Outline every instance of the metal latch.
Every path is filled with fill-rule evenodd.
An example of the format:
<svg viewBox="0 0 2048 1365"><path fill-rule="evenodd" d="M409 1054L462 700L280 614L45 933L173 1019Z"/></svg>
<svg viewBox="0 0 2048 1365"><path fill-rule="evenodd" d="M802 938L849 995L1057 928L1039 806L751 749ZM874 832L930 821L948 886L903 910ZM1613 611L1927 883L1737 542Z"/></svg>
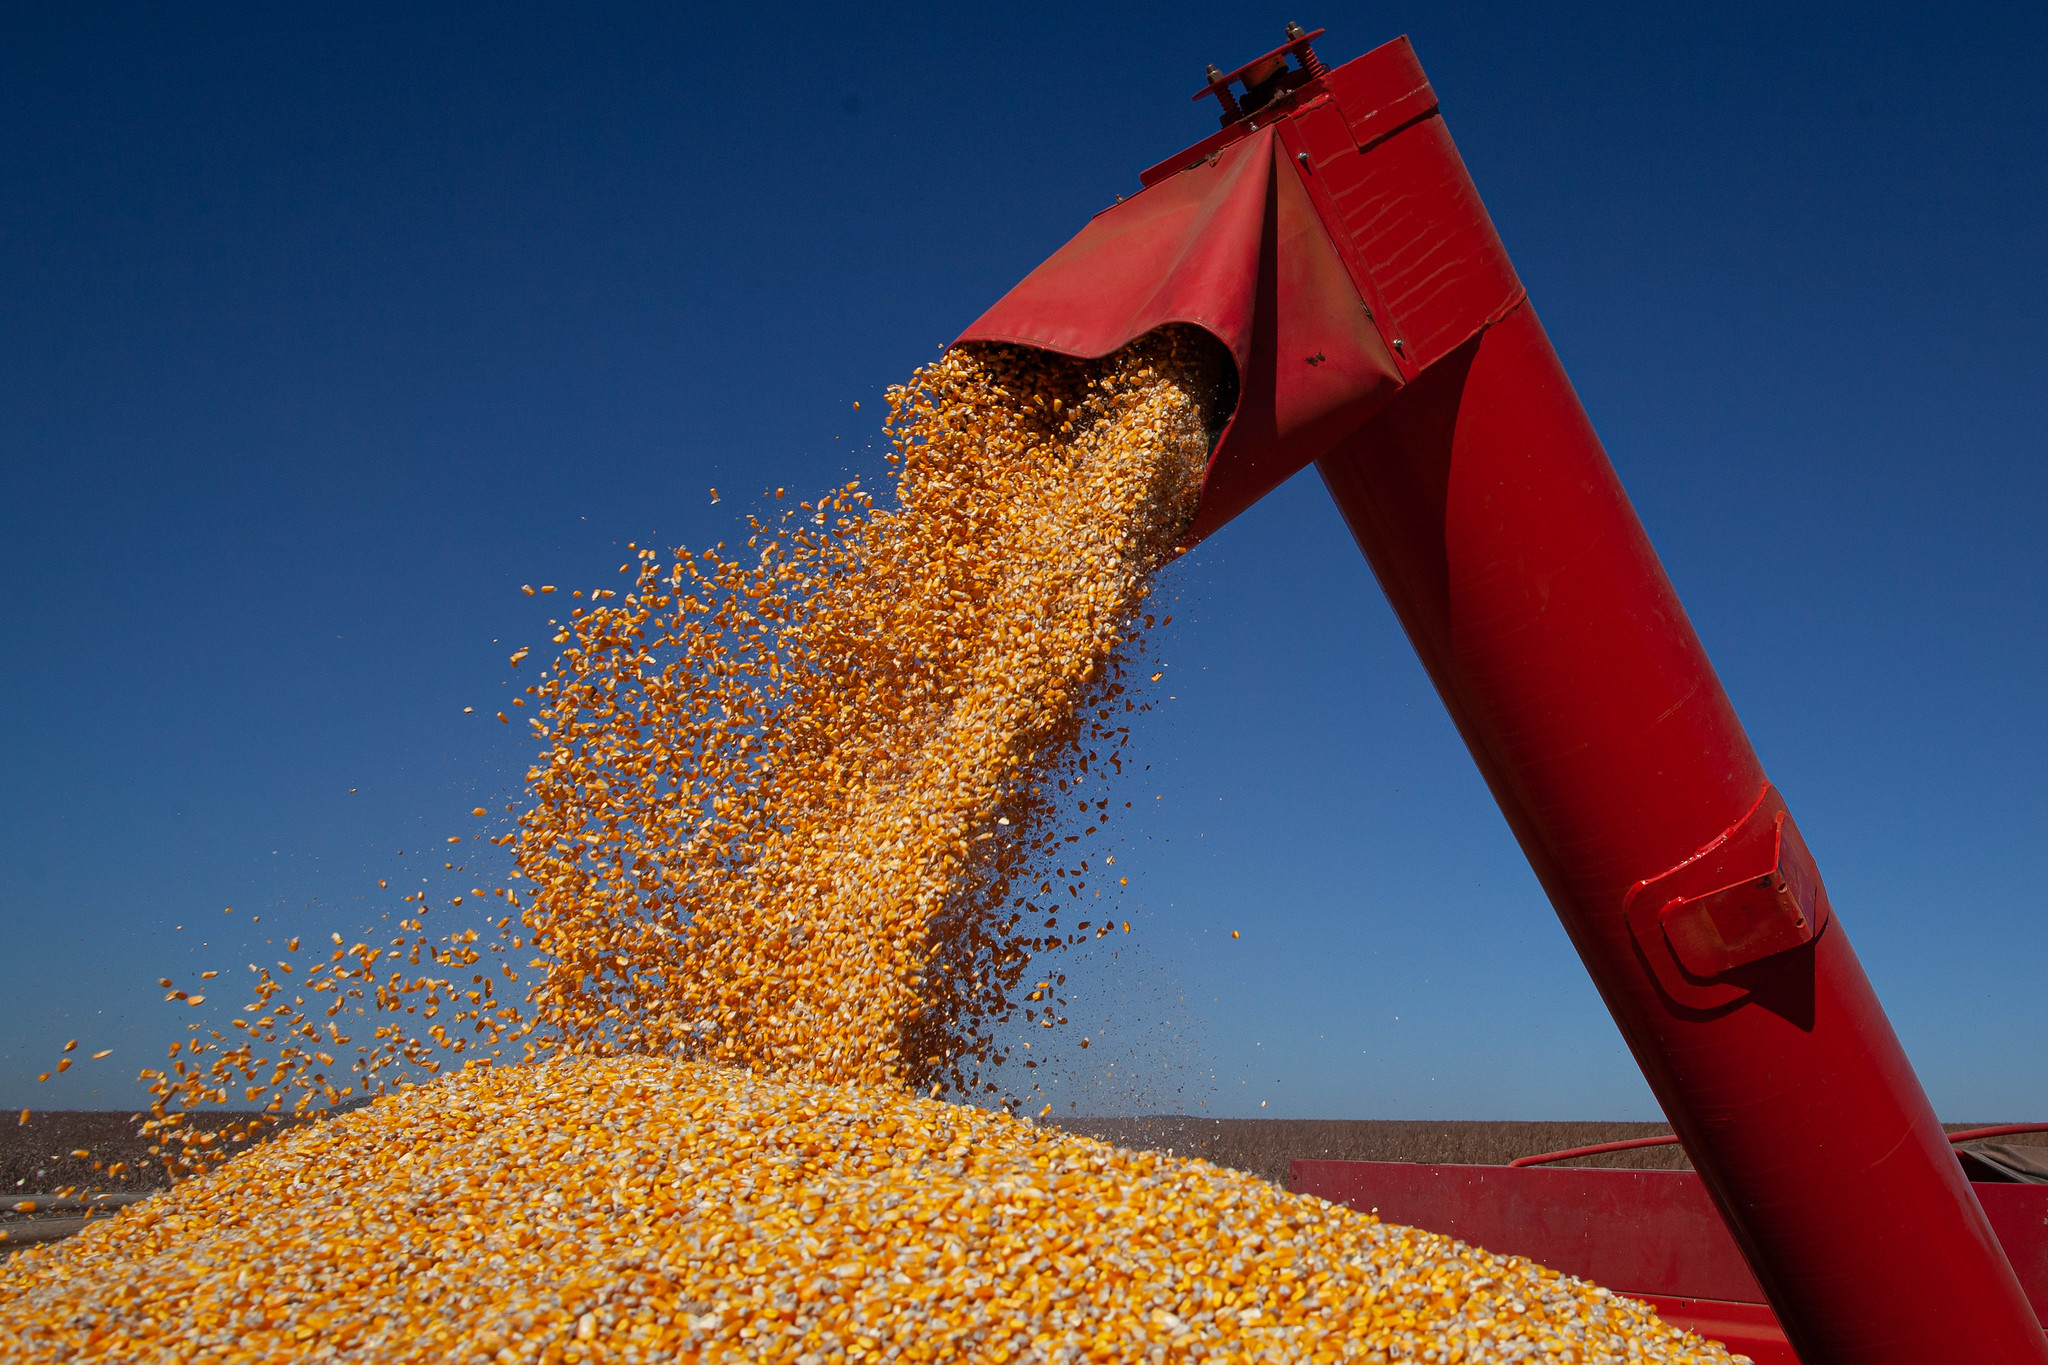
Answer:
<svg viewBox="0 0 2048 1365"><path fill-rule="evenodd" d="M1739 969L1810 943L1824 930L1831 912L1817 867L1777 789L1768 784L1751 810L1691 858L1664 873L1637 883L1625 898L1625 911L1638 944L1664 989L1681 1003L1703 1008L1729 1003L1746 993L1747 987L1722 979Z"/></svg>

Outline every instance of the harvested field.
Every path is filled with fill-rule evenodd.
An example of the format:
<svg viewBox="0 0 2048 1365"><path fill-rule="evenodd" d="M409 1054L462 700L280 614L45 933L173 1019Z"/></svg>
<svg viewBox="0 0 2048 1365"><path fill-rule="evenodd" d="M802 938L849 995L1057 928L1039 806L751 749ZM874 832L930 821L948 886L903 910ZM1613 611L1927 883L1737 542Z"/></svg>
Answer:
<svg viewBox="0 0 2048 1365"><path fill-rule="evenodd" d="M1213 1119L1180 1115L1147 1116L1046 1118L1043 1124L1131 1149L1167 1151L1250 1173L1284 1187L1289 1161L1300 1158L1503 1164L1515 1156L1669 1132L1663 1124L1618 1122ZM153 1137L140 1134L141 1115L118 1111L53 1111L33 1113L30 1126L0 1128L0 1178L5 1188L44 1192L69 1186L99 1190L155 1189L167 1183L161 1167L148 1165ZM1572 1163L1634 1169L1683 1169L1686 1164L1679 1148L1661 1148L1613 1154ZM92 1170L92 1160L128 1166L112 1179ZM201 1114L193 1122L216 1131L225 1126L226 1116ZM91 1161L70 1157L77 1148L92 1152Z"/></svg>
<svg viewBox="0 0 2048 1365"><path fill-rule="evenodd" d="M1182 1115L1046 1118L1043 1125L1135 1150L1170 1151L1252 1174L1283 1187L1292 1159L1329 1159L1502 1165L1518 1156L1670 1132L1664 1124L1611 1121L1330 1120L1218 1119ZM45 1192L69 1186L93 1190L130 1191L163 1188L161 1168L139 1167L153 1139L139 1133L140 1117L123 1111L51 1111L34 1113L30 1127L0 1127L0 1177L5 1189ZM1667 1147L1608 1154L1559 1164L1620 1169L1690 1169L1680 1148ZM90 1150L96 1159L127 1162L130 1168L112 1180L91 1171L91 1163L69 1157L74 1148ZM2026 1134L1999 1139L2008 1144L2048 1148L2048 1134ZM2002 1119L1944 1124L1947 1131L1993 1126ZM194 1123L224 1127L225 1115L200 1115Z"/></svg>
<svg viewBox="0 0 2048 1365"><path fill-rule="evenodd" d="M1629 1122L1217 1119L1181 1115L1048 1119L1067 1131L1090 1135L1122 1146L1167 1150L1248 1172L1285 1187L1291 1160L1323 1159L1502 1165L1517 1157L1568 1148L1670 1133L1667 1124ZM1608 1154L1569 1163L1631 1169L1690 1169L1681 1149L1674 1146Z"/></svg>

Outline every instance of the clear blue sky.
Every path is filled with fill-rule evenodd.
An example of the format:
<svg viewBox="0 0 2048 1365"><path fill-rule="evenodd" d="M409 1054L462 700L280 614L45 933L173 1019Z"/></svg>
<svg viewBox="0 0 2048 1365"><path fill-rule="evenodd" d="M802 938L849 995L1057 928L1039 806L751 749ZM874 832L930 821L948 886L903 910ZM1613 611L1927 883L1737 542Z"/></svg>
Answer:
<svg viewBox="0 0 2048 1365"><path fill-rule="evenodd" d="M2041 702L2048 651L2048 99L2042 7L1338 6L1328 10L1181 4L780 8L576 8L10 8L0 22L0 529L8 650L0 681L0 1098L8 1106L135 1105L131 1076L185 1023L152 987L163 970L241 972L273 934L377 924L376 878L517 789L525 745L495 719L513 646L546 643L520 582L604 582L623 542L700 544L728 535L747 493L877 471L872 403L1160 158L1214 126L1190 100L1204 61L1231 67L1277 42L1284 20L1326 26L1332 63L1408 32L1507 244L1945 1118L2048 1119L2048 725ZM1656 1118L1657 1111L1328 500L1310 475L1226 529L1177 573L1167 702L1138 736L1124 957L1078 973L1078 1011L1133 1083L1063 1074L1061 1102L1296 1116ZM43 1087L31 1080L69 1036L116 1053Z"/></svg>

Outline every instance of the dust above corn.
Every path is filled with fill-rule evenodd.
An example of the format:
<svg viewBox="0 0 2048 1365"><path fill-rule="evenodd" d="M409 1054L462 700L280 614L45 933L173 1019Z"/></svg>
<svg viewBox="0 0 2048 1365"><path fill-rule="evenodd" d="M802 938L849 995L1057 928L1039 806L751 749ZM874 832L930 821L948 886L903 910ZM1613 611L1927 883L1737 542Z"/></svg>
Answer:
<svg viewBox="0 0 2048 1365"><path fill-rule="evenodd" d="M1727 1361L1725 1351L1659 1322L1645 1306L1531 1264L1297 1195L1201 1161L1115 1149L988 1110L918 1099L901 1090L773 1080L736 1069L655 1058L581 1058L461 1074L284 1136L52 1249L24 1252L10 1269L0 1323L22 1357L139 1361L866 1361L1400 1360Z"/></svg>
<svg viewBox="0 0 2048 1365"><path fill-rule="evenodd" d="M1133 708L1124 680L1152 576L1185 534L1209 448L1217 361L1191 333L1169 331L1099 362L1067 362L999 348L953 351L890 395L896 506L879 510L857 481L749 522L745 552L640 550L553 626L559 656L526 690L540 747L515 829L513 880L468 893L492 918L435 935L424 891L402 898L401 934L383 943L332 941L252 971L255 998L222 1030L195 1023L148 1079L164 1164L189 1178L62 1244L18 1253L0 1273L0 1336L15 1357L77 1360L922 1361L1525 1359L1703 1361L1728 1357L1604 1290L1190 1160L1123 1151L931 1096L988 1096L1004 1021L1058 1028L1061 978L1033 962L1110 930L1079 912L1094 867L1081 842L1101 831ZM223 1159L245 1132L201 1133L180 1122L194 1107L241 1102L298 1114L381 1092L378 1102ZM163 979L169 1002L198 1007L209 986Z"/></svg>

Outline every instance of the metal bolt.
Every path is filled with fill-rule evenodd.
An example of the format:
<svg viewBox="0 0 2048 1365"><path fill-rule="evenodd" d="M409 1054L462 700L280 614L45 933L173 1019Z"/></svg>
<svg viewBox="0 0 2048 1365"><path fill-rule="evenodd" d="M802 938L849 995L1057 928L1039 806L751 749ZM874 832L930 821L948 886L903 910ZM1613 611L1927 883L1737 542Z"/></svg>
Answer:
<svg viewBox="0 0 2048 1365"><path fill-rule="evenodd" d="M1222 123L1226 126L1241 116L1240 106L1228 86L1224 81L1224 74L1213 64L1206 64L1206 74L1213 93L1218 100L1223 112Z"/></svg>
<svg viewBox="0 0 2048 1365"><path fill-rule="evenodd" d="M1309 164L1310 158L1306 152L1297 153L1297 160L1305 166Z"/></svg>
<svg viewBox="0 0 2048 1365"><path fill-rule="evenodd" d="M1302 68L1313 79L1326 75L1326 68L1315 55L1311 47L1303 46L1298 55ZM1285 27L1286 35L1290 41L1297 41L1305 37L1305 32L1298 23L1290 22Z"/></svg>

